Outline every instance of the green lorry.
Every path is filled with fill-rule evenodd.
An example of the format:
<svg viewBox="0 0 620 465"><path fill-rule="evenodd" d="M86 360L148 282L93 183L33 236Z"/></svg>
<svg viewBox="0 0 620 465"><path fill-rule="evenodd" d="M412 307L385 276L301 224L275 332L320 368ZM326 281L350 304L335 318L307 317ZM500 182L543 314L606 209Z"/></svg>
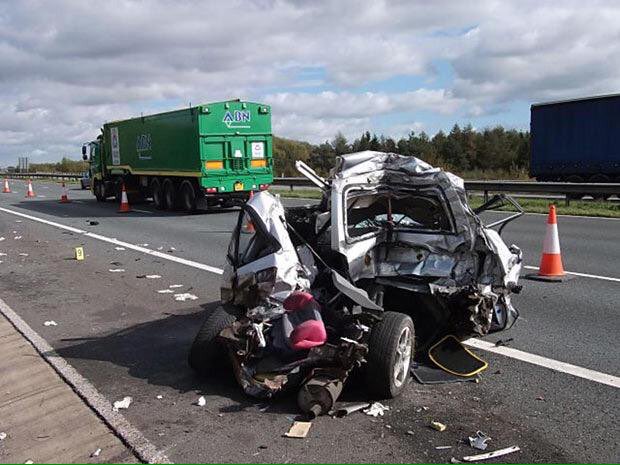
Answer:
<svg viewBox="0 0 620 465"><path fill-rule="evenodd" d="M273 181L271 110L269 105L231 100L190 107L185 109L106 123L96 140L85 144L82 148L83 159L90 160L91 190L99 202L113 197L120 201L122 183L131 199L152 197L155 208L171 210L181 208L188 211L216 206L227 207L246 200L252 191L266 190Z"/></svg>

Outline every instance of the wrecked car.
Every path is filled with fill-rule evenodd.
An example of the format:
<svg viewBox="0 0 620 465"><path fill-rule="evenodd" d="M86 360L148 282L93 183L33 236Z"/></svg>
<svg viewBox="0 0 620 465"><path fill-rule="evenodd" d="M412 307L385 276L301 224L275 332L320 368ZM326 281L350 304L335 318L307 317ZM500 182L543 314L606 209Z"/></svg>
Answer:
<svg viewBox="0 0 620 465"><path fill-rule="evenodd" d="M506 196L497 196L475 211L470 208L462 179L415 158L391 153L367 151L340 156L327 180L299 161L296 167L323 191L322 200L314 205L285 208L279 198L268 192L256 193L242 209L229 245L221 290L222 305L209 313L192 346L188 360L194 369L207 375L229 355L237 381L247 394L265 398L296 388L301 409L315 416L330 411L348 377L357 369L371 394L383 398L397 397L405 388L414 351L422 352L443 336L451 335L461 340L509 328L519 315L511 303L511 294L520 290L518 279L522 264L521 251L514 245L508 247L500 237L501 229L522 211L485 227L478 213L502 203L515 201Z"/></svg>

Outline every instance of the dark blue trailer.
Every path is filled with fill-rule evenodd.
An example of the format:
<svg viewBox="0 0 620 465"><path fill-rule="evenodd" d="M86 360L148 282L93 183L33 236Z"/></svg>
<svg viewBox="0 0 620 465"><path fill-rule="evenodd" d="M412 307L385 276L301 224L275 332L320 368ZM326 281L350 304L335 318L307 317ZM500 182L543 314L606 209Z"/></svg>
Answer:
<svg viewBox="0 0 620 465"><path fill-rule="evenodd" d="M562 101L535 104L531 106L531 152L530 175L541 181L596 182L620 182L620 94L609 95Z"/></svg>

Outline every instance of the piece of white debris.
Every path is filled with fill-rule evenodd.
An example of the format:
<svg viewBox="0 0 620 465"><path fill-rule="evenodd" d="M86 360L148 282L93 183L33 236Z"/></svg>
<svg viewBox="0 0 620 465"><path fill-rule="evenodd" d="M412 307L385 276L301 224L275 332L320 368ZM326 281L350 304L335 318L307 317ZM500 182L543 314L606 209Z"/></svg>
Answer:
<svg viewBox="0 0 620 465"><path fill-rule="evenodd" d="M14 240L18 240L22 239L23 236L19 235L15 236L14 235Z"/></svg>
<svg viewBox="0 0 620 465"><path fill-rule="evenodd" d="M174 297L176 301L180 301L195 300L199 298L197 296L190 293L183 293L179 294L174 294Z"/></svg>
<svg viewBox="0 0 620 465"><path fill-rule="evenodd" d="M29 256L29 254L27 253L19 253L19 255L25 257Z"/></svg>
<svg viewBox="0 0 620 465"><path fill-rule="evenodd" d="M48 320L43 323L45 327L53 326L57 326L57 323L53 320Z"/></svg>
<svg viewBox="0 0 620 465"><path fill-rule="evenodd" d="M472 462L482 460L486 460L490 458L494 458L516 452L520 450L519 446L513 446L486 453L470 456L466 456L461 459L467 462Z"/></svg>
<svg viewBox="0 0 620 465"><path fill-rule="evenodd" d="M5 240L5 237L0 237L0 242Z"/></svg>
<svg viewBox="0 0 620 465"><path fill-rule="evenodd" d="M129 396L127 396L122 399L123 400L117 401L116 400L113 404L113 411L118 412L120 408L121 409L127 409L130 405L133 399Z"/></svg>
<svg viewBox="0 0 620 465"><path fill-rule="evenodd" d="M159 399L163 399L163 395L157 395L156 398Z"/></svg>
<svg viewBox="0 0 620 465"><path fill-rule="evenodd" d="M446 446L436 446L435 449L438 450L445 450L450 449L453 447L449 445L444 445Z"/></svg>
<svg viewBox="0 0 620 465"><path fill-rule="evenodd" d="M5 432L0 432L0 441L4 440L5 438L6 440L7 434Z"/></svg>
<svg viewBox="0 0 620 465"><path fill-rule="evenodd" d="M169 250L172 251L176 250L176 248L174 247L170 247Z"/></svg>
<svg viewBox="0 0 620 465"><path fill-rule="evenodd" d="M204 396L200 396L197 402L196 401L196 405L202 407L206 405L206 398L205 400Z"/></svg>
<svg viewBox="0 0 620 465"><path fill-rule="evenodd" d="M7 256L7 254L5 253L0 253L0 256Z"/></svg>
<svg viewBox="0 0 620 465"><path fill-rule="evenodd" d="M124 247L118 246L114 248L116 249L114 250L120 251L127 250Z"/></svg>
<svg viewBox="0 0 620 465"><path fill-rule="evenodd" d="M22 220L16 220L15 223L22 223Z"/></svg>
<svg viewBox="0 0 620 465"><path fill-rule="evenodd" d="M138 244L139 246L144 247L148 247L149 245L148 243L144 243L142 244Z"/></svg>
<svg viewBox="0 0 620 465"><path fill-rule="evenodd" d="M29 459L25 461L24 464L26 464L30 465L34 463L32 460Z"/></svg>
<svg viewBox="0 0 620 465"><path fill-rule="evenodd" d="M109 272L116 273L125 272L125 269L119 268L115 268L117 269L109 269Z"/></svg>
<svg viewBox="0 0 620 465"><path fill-rule="evenodd" d="M146 275L145 277L148 279L160 279L161 277L160 275L154 274L152 275Z"/></svg>
<svg viewBox="0 0 620 465"><path fill-rule="evenodd" d="M157 250L163 250L163 246L159 246L161 247L157 247Z"/></svg>
<svg viewBox="0 0 620 465"><path fill-rule="evenodd" d="M174 291L170 289L164 289L156 291L161 294L165 294L174 293Z"/></svg>
<svg viewBox="0 0 620 465"><path fill-rule="evenodd" d="M482 431L477 431L475 435L468 437L470 446L476 449L483 450L487 450L488 443L492 438Z"/></svg>
<svg viewBox="0 0 620 465"><path fill-rule="evenodd" d="M95 451L90 454L90 457L97 457L101 454L102 450L101 448L97 448Z"/></svg>
<svg viewBox="0 0 620 465"><path fill-rule="evenodd" d="M374 402L368 407L362 411L366 414L374 417L383 416L385 412L386 411L390 409L390 407L384 405L379 402Z"/></svg>
<svg viewBox="0 0 620 465"><path fill-rule="evenodd" d="M172 289L176 288L180 288L184 286L183 284L173 284L168 287Z"/></svg>

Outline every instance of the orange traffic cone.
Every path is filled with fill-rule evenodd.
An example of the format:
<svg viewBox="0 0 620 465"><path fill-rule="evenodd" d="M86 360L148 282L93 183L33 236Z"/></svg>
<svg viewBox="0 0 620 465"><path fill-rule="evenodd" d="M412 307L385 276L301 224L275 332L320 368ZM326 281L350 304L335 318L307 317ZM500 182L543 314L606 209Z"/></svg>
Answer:
<svg viewBox="0 0 620 465"><path fill-rule="evenodd" d="M2 191L2 193L11 193L11 192L7 177L6 179L5 177L4 187Z"/></svg>
<svg viewBox="0 0 620 465"><path fill-rule="evenodd" d="M63 193L62 194L60 199L60 203L69 203L70 201L68 197L68 194L65 182L62 182Z"/></svg>
<svg viewBox="0 0 620 465"><path fill-rule="evenodd" d="M541 280L554 281L561 281L567 277L562 264L555 205L550 205L545 236L543 244L542 256L538 274L532 278Z"/></svg>
<svg viewBox="0 0 620 465"><path fill-rule="evenodd" d="M35 194L33 190L31 178L28 182L27 192L25 197L28 198L34 198L35 196Z"/></svg>
<svg viewBox="0 0 620 465"><path fill-rule="evenodd" d="M120 206L118 212L121 213L131 212L131 209L129 204L125 186L124 182L123 181L121 188L121 201Z"/></svg>

